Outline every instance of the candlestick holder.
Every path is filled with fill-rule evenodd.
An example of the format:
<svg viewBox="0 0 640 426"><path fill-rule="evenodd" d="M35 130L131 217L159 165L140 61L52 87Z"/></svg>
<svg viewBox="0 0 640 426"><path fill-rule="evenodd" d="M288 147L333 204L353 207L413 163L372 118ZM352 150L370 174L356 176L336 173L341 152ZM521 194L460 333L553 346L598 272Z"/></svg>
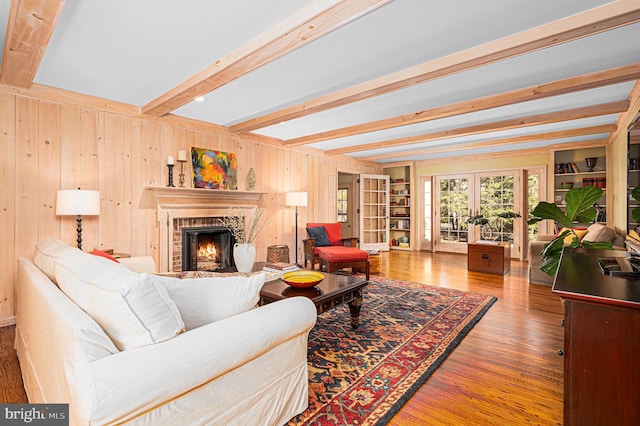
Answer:
<svg viewBox="0 0 640 426"><path fill-rule="evenodd" d="M167 165L168 169L168 183L167 187L175 187L174 183L173 182L173 170L174 166L173 164L169 164Z"/></svg>
<svg viewBox="0 0 640 426"><path fill-rule="evenodd" d="M185 176L183 168L186 161L187 160L178 160L180 164L179 184L179 187L184 188L185 180Z"/></svg>

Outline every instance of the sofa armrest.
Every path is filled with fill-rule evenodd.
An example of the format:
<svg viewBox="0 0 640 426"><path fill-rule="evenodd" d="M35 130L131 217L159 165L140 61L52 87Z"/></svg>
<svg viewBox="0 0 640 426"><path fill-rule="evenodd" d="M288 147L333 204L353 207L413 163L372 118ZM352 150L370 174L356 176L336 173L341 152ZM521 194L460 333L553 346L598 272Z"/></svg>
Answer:
<svg viewBox="0 0 640 426"><path fill-rule="evenodd" d="M162 343L121 352L90 363L85 374L77 375L82 381L74 386L73 402L82 414L83 422L109 423L119 422L149 410L194 388L205 384L259 357L278 345L300 336L306 341L309 332L316 322L316 308L310 300L304 297L295 297L273 303L194 329ZM301 362L306 362L306 343L300 352Z"/></svg>
<svg viewBox="0 0 640 426"><path fill-rule="evenodd" d="M542 256L541 254L545 246L550 240L541 239L537 239L529 242L528 255L529 265L532 267L539 267L542 263Z"/></svg>

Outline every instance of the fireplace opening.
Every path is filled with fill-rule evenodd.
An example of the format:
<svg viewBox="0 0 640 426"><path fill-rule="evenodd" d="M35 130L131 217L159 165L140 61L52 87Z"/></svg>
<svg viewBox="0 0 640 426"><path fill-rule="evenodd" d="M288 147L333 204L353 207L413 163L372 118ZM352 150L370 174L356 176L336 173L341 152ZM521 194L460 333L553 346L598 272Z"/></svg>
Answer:
<svg viewBox="0 0 640 426"><path fill-rule="evenodd" d="M188 227L182 228L182 271L201 271L232 272L236 271L235 264L233 258L233 247L235 243L235 239L228 228L220 226L213 226L209 227Z"/></svg>

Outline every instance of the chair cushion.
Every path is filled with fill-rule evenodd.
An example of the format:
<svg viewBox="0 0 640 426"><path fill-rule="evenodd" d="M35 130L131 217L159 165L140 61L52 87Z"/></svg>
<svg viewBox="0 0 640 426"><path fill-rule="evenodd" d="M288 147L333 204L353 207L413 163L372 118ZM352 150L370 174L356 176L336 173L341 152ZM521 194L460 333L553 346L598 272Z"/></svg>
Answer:
<svg viewBox="0 0 640 426"><path fill-rule="evenodd" d="M324 226L327 234L330 245L339 246L343 246L342 237L342 225L337 222L335 223L308 223L306 227L315 227Z"/></svg>
<svg viewBox="0 0 640 426"><path fill-rule="evenodd" d="M368 254L367 252L354 247L330 246L319 248L319 257L325 260L329 263L348 262L356 262L368 260Z"/></svg>
<svg viewBox="0 0 640 426"><path fill-rule="evenodd" d="M329 246L330 244L327 234L327 232L324 226L320 226L316 227L307 227L306 229L309 237L315 240L314 243L316 247Z"/></svg>

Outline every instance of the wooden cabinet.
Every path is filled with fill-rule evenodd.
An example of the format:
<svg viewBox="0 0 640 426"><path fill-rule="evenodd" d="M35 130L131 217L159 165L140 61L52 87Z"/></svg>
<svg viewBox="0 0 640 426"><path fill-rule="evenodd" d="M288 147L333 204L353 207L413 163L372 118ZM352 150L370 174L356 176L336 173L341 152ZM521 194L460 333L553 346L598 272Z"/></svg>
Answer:
<svg viewBox="0 0 640 426"><path fill-rule="evenodd" d="M508 242L494 243L483 243L477 242L468 244L468 270L472 271L496 274L505 275L510 269L510 250L511 244Z"/></svg>
<svg viewBox="0 0 640 426"><path fill-rule="evenodd" d="M566 194L571 188L577 188L585 186L593 186L603 190L603 195L597 203L598 215L595 221L606 223L607 203L607 150L606 146L594 147L583 147L579 146L574 149L566 149L553 151L554 172L552 181L553 185L554 203L562 208L566 204L565 200Z"/></svg>
<svg viewBox="0 0 640 426"><path fill-rule="evenodd" d="M578 249L565 249L552 291L562 296L565 308L564 376L564 425L623 425L640 424L640 281L636 279L613 277L602 274L596 264L597 257L626 256L624 251L602 251Z"/></svg>
<svg viewBox="0 0 640 426"><path fill-rule="evenodd" d="M412 247L412 231L415 225L412 210L412 169L410 165L400 166L385 168L384 173L390 176L389 212L390 216L389 220L390 224L390 237L391 249L410 250Z"/></svg>

